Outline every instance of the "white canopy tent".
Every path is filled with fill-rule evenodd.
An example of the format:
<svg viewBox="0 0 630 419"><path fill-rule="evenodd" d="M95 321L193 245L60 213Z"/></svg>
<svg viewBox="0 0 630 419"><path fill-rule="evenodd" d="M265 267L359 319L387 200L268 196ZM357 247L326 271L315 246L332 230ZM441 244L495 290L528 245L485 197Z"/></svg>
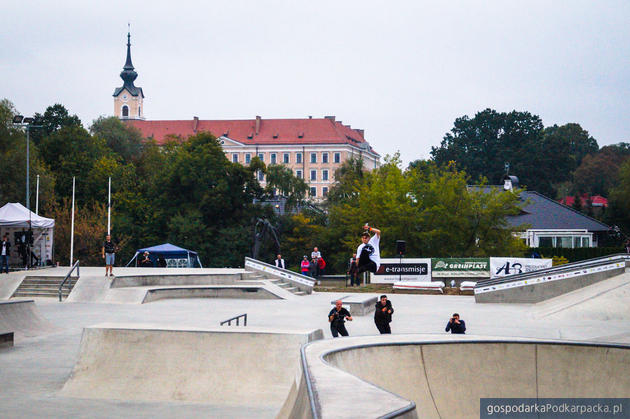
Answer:
<svg viewBox="0 0 630 419"><path fill-rule="evenodd" d="M0 208L0 236L9 235L9 240L11 244L9 263L13 266L23 266L23 260L19 253L19 246L16 246L15 237L20 235L24 241L24 236L30 227L33 231L33 242L32 251L38 259L40 264L44 264L48 260L52 261L53 255L53 235L55 220L37 215L19 203L8 203Z"/></svg>

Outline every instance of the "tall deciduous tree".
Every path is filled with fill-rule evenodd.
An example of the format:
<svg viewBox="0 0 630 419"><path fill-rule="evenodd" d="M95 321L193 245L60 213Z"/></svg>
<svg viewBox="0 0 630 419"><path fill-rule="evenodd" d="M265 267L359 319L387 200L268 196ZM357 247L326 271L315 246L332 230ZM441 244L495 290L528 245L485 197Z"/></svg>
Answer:
<svg viewBox="0 0 630 419"><path fill-rule="evenodd" d="M129 162L136 161L140 156L143 144L142 136L139 130L125 124L116 117L100 117L95 120L90 128L91 133L104 139L107 146L122 158L124 162Z"/></svg>
<svg viewBox="0 0 630 419"><path fill-rule="evenodd" d="M491 183L498 184L505 173L504 162L510 162L510 174L515 174L528 189L537 191L550 196L555 196L554 185L573 179L572 175L586 154L598 151L597 142L578 124L573 123L545 128L540 118L528 112L516 112L502 113L489 109L478 113L471 119L466 116L456 119L453 129L445 135L440 147L433 147L431 153L433 160L440 165L446 165L450 161L454 161L474 179L485 176Z"/></svg>
<svg viewBox="0 0 630 419"><path fill-rule="evenodd" d="M630 157L630 144L626 143L619 143L619 144L604 146L596 153L587 155L583 158L579 167L575 170L574 177L574 186L577 192L587 193L592 195L599 194L607 197L611 188L617 185L618 181L618 174L621 164Z"/></svg>

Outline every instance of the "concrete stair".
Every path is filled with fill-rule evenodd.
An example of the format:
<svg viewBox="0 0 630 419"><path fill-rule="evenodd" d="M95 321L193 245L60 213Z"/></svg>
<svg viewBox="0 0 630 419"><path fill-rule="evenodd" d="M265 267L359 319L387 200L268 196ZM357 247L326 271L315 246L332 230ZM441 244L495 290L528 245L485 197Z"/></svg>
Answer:
<svg viewBox="0 0 630 419"><path fill-rule="evenodd" d="M282 288L294 294L295 295L301 296L306 295L306 293L302 291L301 291L290 283L283 281L285 280L279 279L271 279L269 281Z"/></svg>
<svg viewBox="0 0 630 419"><path fill-rule="evenodd" d="M63 277L26 277L19 286L12 296L13 297L58 297L59 286L63 280ZM71 277L65 282L62 292L62 298L66 298L69 294L79 278Z"/></svg>

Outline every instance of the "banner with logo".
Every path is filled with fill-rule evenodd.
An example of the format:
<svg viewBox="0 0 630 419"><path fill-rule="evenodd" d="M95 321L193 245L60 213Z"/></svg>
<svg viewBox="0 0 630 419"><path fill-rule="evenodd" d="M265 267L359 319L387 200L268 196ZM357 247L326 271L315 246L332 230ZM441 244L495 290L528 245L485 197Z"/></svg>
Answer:
<svg viewBox="0 0 630 419"><path fill-rule="evenodd" d="M400 281L431 281L431 259L427 258L402 258L402 260L394 258L381 259L381 265L376 273L371 275L371 283L392 283Z"/></svg>
<svg viewBox="0 0 630 419"><path fill-rule="evenodd" d="M432 277L471 277L486 278L490 276L490 269L489 258L432 258Z"/></svg>
<svg viewBox="0 0 630 419"><path fill-rule="evenodd" d="M516 274L531 272L543 269L547 269L552 267L552 259L525 258L491 257L490 260L491 277L493 278Z"/></svg>

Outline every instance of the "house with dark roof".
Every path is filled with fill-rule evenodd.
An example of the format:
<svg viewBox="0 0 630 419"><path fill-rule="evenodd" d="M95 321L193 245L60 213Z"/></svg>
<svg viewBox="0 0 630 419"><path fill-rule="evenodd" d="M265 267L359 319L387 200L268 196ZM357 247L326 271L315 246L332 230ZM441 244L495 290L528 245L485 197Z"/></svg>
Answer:
<svg viewBox="0 0 630 419"><path fill-rule="evenodd" d="M332 116L320 118L264 119L260 116L250 119L226 120L202 120L197 117L187 120L145 120L143 114L143 104L144 94L142 88L134 86L134 82L138 75L134 69L131 59L130 35L128 32L127 58L120 76L123 80L123 86L115 89L114 96L114 114L125 123L138 129L145 138L151 138L159 144L163 144L171 139L185 140L189 137L204 132L210 133L218 138L228 159L233 162L248 165L253 157L259 157L266 165L281 164L290 168L297 177L303 178L310 188L310 196L316 199L325 197L333 184L335 171L346 161L353 158L361 158L367 171L380 166L380 156L366 140L364 130L353 128ZM259 182L265 187L265 175L261 171L258 175Z"/></svg>
<svg viewBox="0 0 630 419"><path fill-rule="evenodd" d="M599 242L610 230L609 226L572 208L534 191L520 191L519 196L523 206L520 214L506 217L509 225L515 227L525 227L518 235L524 240L528 247L560 247L564 248L597 247ZM485 186L481 188L502 188L507 191L512 191L518 187L518 178L514 176L505 176L503 186Z"/></svg>

